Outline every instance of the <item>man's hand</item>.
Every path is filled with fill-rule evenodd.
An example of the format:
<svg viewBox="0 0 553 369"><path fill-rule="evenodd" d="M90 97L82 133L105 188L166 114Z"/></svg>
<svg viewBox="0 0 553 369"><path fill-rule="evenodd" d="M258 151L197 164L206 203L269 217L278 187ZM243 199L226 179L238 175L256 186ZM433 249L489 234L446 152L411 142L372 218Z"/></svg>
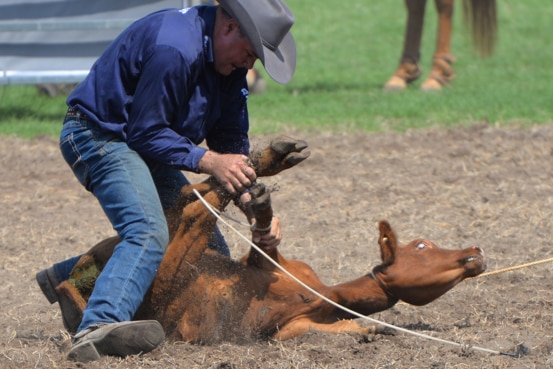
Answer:
<svg viewBox="0 0 553 369"><path fill-rule="evenodd" d="M212 151L207 151L199 162L199 168L200 172L214 176L224 187L231 195L236 195L243 192L245 189L249 188L256 179L256 174L254 169L248 165L248 157L240 154L219 154Z"/></svg>
<svg viewBox="0 0 553 369"><path fill-rule="evenodd" d="M274 250L280 243L282 239L282 235L280 226L280 222L278 217L272 217L271 227L269 231L261 232L252 229L252 242L263 249L266 253ZM255 219L251 219L254 223L251 224L255 224Z"/></svg>

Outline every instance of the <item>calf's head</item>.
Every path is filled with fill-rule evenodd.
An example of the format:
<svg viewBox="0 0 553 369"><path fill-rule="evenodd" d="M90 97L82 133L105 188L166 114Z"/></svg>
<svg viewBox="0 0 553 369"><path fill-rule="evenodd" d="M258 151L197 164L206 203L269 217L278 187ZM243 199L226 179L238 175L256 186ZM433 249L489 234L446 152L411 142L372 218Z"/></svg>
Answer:
<svg viewBox="0 0 553 369"><path fill-rule="evenodd" d="M373 270L374 277L388 294L407 303L420 306L429 303L442 295L466 278L473 277L483 272L486 268L483 249L475 246L460 250L448 250L440 248L430 241L422 239L416 239L403 246L398 246L396 236L387 221L380 221L379 226L380 234L379 241L382 263Z"/></svg>

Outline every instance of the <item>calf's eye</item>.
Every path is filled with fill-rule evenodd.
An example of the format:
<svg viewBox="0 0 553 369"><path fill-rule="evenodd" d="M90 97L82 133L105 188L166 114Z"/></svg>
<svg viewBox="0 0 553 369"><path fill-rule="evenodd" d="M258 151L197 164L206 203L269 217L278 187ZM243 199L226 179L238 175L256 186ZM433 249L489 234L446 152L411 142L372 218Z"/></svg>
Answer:
<svg viewBox="0 0 553 369"><path fill-rule="evenodd" d="M427 246L423 243L420 243L417 245L417 249L423 249Z"/></svg>

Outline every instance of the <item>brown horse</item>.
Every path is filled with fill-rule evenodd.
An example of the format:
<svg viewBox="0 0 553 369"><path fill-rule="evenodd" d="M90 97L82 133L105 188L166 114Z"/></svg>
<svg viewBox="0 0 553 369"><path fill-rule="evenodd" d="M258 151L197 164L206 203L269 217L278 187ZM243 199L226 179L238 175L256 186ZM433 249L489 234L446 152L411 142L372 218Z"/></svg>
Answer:
<svg viewBox="0 0 553 369"><path fill-rule="evenodd" d="M408 12L407 25L405 34L403 51L400 60L399 66L392 77L384 85L384 91L395 91L405 89L407 85L420 77L423 72L419 66L420 56L420 51L426 0L404 0ZM455 60L450 48L454 0L434 0L438 13L438 25L436 45L431 72L425 81L421 84L421 89L425 91L432 91L439 90L444 86L448 86L450 82L456 75L452 65ZM464 22L467 27L472 29L472 38L474 47L483 58L492 54L496 38L496 0L463 0L463 8Z"/></svg>
<svg viewBox="0 0 553 369"><path fill-rule="evenodd" d="M214 209L223 210L231 198L216 181L210 178L202 183L183 188L178 206L167 215L173 236L157 275L135 319L156 319L162 324L168 337L189 342L210 343L221 341L239 341L256 338L290 339L311 330L335 333L342 332L375 333L375 327L362 327L347 313L324 300L321 296L365 315L388 309L400 300L416 305L427 304L442 295L464 279L478 275L486 269L482 249L473 247L462 250L443 250L427 240L417 239L402 247L398 246L396 235L386 221L379 222L379 240L382 262L367 274L357 279L333 286L324 285L310 267L303 262L284 258L276 249L268 253L269 257L320 294L319 296L302 287L253 249L238 262L206 248L216 219L193 192L195 188ZM79 261L70 279L61 283L57 290L71 301L81 314L93 286L93 280L102 269L119 240L112 237L95 246ZM280 137L260 154L251 157L258 175L273 175L302 161L308 156L305 142ZM272 214L269 192L259 183L252 191L252 200L249 209L256 217L256 226L261 229L270 225ZM71 323L75 328L80 321Z"/></svg>

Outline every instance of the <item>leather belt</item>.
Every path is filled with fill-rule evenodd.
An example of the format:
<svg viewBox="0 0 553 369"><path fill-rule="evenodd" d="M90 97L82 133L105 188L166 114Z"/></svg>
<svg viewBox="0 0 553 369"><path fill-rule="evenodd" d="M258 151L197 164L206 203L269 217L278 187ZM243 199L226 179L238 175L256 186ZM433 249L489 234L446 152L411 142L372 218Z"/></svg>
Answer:
<svg viewBox="0 0 553 369"><path fill-rule="evenodd" d="M76 109L70 108L67 110L66 117L67 118L79 118L85 120L91 120L87 115L83 113Z"/></svg>

